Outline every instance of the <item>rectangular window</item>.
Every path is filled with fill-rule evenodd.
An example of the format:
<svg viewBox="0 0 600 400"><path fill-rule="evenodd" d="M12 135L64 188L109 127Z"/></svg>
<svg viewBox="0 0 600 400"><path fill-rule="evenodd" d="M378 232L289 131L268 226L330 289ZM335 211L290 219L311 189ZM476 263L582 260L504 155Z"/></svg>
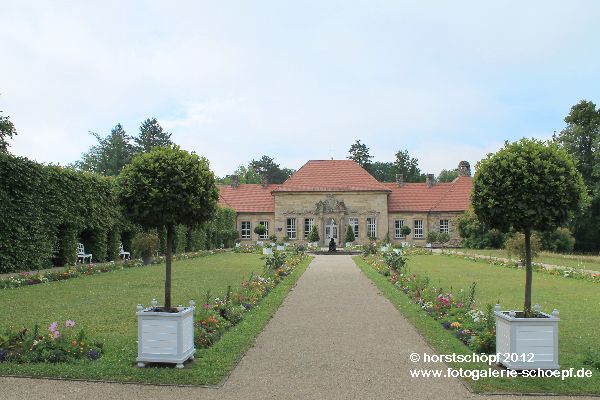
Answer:
<svg viewBox="0 0 600 400"><path fill-rule="evenodd" d="M413 237L419 239L424 237L423 234L423 220L414 220L414 228Z"/></svg>
<svg viewBox="0 0 600 400"><path fill-rule="evenodd" d="M259 238L262 239L268 239L269 237L269 221L259 221L259 224L262 224L265 228L265 232L263 235L259 235Z"/></svg>
<svg viewBox="0 0 600 400"><path fill-rule="evenodd" d="M304 239L307 240L309 235L313 228L314 224L314 218L305 218L304 221Z"/></svg>
<svg viewBox="0 0 600 400"><path fill-rule="evenodd" d="M287 218L287 238L290 239L296 239L296 218Z"/></svg>
<svg viewBox="0 0 600 400"><path fill-rule="evenodd" d="M442 233L449 233L449 220L445 219L441 219L440 221L439 219L439 232Z"/></svg>
<svg viewBox="0 0 600 400"><path fill-rule="evenodd" d="M241 224L241 239L250 239L251 237L251 228L250 221L242 221Z"/></svg>
<svg viewBox="0 0 600 400"><path fill-rule="evenodd" d="M357 218L349 218L348 220L348 224L352 227L356 241L359 237L359 219Z"/></svg>
<svg viewBox="0 0 600 400"><path fill-rule="evenodd" d="M401 229L404 225L404 220L395 220L395 238L398 239L404 238L405 236L401 234Z"/></svg>
<svg viewBox="0 0 600 400"><path fill-rule="evenodd" d="M372 217L370 217L366 219L367 231L367 233L370 238L376 238L377 229L376 224L376 218Z"/></svg>

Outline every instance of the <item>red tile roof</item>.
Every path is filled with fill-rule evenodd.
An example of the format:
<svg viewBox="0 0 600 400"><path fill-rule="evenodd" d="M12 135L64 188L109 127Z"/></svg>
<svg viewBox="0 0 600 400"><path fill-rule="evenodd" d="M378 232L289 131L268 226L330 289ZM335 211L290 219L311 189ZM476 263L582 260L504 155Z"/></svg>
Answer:
<svg viewBox="0 0 600 400"><path fill-rule="evenodd" d="M379 182L358 164L352 160L311 160L305 164L273 192L309 192L356 191L377 191L390 192L389 188Z"/></svg>
<svg viewBox="0 0 600 400"><path fill-rule="evenodd" d="M260 184L241 184L235 189L228 185L219 185L220 196L219 197L219 205L226 207L232 208L238 212L257 213L263 212L266 213L274 213L275 209L274 196L270 193L280 185L269 185L264 187Z"/></svg>
<svg viewBox="0 0 600 400"><path fill-rule="evenodd" d="M468 207L470 203L470 195L472 188L472 178L462 176L449 183L437 183L428 188L426 183L405 183L400 187L395 183L384 183L385 186L392 190L388 200L388 212L433 212L456 211L465 211Z"/></svg>

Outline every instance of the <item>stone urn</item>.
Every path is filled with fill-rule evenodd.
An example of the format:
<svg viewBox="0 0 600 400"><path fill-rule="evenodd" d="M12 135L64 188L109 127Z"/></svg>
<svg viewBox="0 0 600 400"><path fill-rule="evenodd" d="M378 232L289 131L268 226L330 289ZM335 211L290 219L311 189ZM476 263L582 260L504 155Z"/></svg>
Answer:
<svg viewBox="0 0 600 400"><path fill-rule="evenodd" d="M495 308L496 324L496 351L499 355L498 362L507 368L517 370L542 369L558 369L558 332L559 312L555 309L551 314L543 313L539 305L534 306L538 317L530 318L523 318L520 312L510 311L502 311L498 303Z"/></svg>

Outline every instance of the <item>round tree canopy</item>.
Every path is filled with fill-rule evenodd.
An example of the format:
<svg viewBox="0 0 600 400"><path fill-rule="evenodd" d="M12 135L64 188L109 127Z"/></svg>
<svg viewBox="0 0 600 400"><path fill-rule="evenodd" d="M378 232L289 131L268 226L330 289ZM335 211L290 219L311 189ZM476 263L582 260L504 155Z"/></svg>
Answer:
<svg viewBox="0 0 600 400"><path fill-rule="evenodd" d="M215 184L215 177L209 167L208 160L195 154L182 150L177 146L156 148L149 152L135 156L130 164L125 166L118 178L121 202L128 216L134 221L145 227L159 227L180 224L195 226L211 218L215 211L218 198L218 190Z"/></svg>
<svg viewBox="0 0 600 400"><path fill-rule="evenodd" d="M532 139L523 139L513 143L506 142L504 148L481 161L474 176L472 199L473 208L478 217L490 227L506 231L512 227L518 231L534 230L543 231L553 230L567 223L572 214L580 208L587 199L586 189L582 178L569 155L555 144Z"/></svg>

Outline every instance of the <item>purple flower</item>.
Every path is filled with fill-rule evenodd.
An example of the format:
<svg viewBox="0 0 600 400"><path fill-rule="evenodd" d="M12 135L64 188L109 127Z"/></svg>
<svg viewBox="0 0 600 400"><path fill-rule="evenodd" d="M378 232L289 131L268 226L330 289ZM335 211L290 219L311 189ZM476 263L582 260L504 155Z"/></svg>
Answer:
<svg viewBox="0 0 600 400"><path fill-rule="evenodd" d="M48 327L50 328L48 328L50 332L54 332L56 331L58 326L58 322L56 321L55 321Z"/></svg>
<svg viewBox="0 0 600 400"><path fill-rule="evenodd" d="M100 356L101 354L97 351L93 349L88 351L87 356L90 360L97 360Z"/></svg>
<svg viewBox="0 0 600 400"><path fill-rule="evenodd" d="M56 331L52 331L52 333L53 339L57 339L61 336L60 335L59 331L55 330Z"/></svg>
<svg viewBox="0 0 600 400"><path fill-rule="evenodd" d="M65 327L70 328L75 326L75 321L68 319L65 323Z"/></svg>

